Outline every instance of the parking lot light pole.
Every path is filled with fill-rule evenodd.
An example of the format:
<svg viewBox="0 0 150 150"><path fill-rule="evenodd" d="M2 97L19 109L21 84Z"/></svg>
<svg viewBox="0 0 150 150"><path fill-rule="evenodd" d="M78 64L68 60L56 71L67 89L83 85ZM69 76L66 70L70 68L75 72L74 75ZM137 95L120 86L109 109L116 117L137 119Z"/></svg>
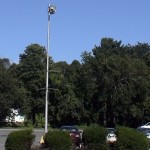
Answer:
<svg viewBox="0 0 150 150"><path fill-rule="evenodd" d="M46 90L45 105L45 133L49 132L48 131L48 102L49 88L49 84L48 80L49 76L49 54L50 40L50 17L53 13L54 15L56 11L56 7L54 5L50 5L49 3L48 8L48 27L47 42L47 52L46 50L47 56L47 62L46 77Z"/></svg>

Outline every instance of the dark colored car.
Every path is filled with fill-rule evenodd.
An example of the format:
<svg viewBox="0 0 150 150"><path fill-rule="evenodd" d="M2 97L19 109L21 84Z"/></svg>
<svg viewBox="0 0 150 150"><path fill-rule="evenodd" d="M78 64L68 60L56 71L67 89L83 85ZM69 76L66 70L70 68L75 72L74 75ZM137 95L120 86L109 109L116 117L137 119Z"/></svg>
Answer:
<svg viewBox="0 0 150 150"><path fill-rule="evenodd" d="M72 139L74 144L78 147L80 147L81 142L81 138L80 133L77 127L71 126L63 126L59 128L61 129L60 130L69 132L70 134L71 139Z"/></svg>

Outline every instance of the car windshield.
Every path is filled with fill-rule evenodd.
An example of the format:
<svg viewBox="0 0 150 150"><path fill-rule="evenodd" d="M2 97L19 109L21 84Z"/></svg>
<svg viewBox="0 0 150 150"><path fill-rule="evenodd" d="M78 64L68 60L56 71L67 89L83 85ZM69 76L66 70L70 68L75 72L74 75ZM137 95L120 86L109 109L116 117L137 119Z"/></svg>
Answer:
<svg viewBox="0 0 150 150"><path fill-rule="evenodd" d="M149 126L150 124L150 122L149 121L148 123L144 125Z"/></svg>
<svg viewBox="0 0 150 150"><path fill-rule="evenodd" d="M61 130L66 131L73 132L77 132L79 130L75 127L71 126L64 126L60 128Z"/></svg>
<svg viewBox="0 0 150 150"><path fill-rule="evenodd" d="M108 133L115 133L115 129L113 128L107 128Z"/></svg>

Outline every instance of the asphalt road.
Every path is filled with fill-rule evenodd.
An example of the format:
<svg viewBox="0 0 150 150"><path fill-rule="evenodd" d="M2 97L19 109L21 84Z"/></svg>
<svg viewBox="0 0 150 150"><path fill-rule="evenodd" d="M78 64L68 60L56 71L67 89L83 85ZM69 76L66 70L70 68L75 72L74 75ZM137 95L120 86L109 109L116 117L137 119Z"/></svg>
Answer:
<svg viewBox="0 0 150 150"><path fill-rule="evenodd" d="M19 130L21 129L16 129L10 128L12 129L8 128L10 129L5 128L1 128L0 131L0 150L5 150L5 142L9 133L13 131ZM35 142L34 140L33 145L39 145L40 143L39 144L42 135L44 134L44 129L34 129L34 134L36 135Z"/></svg>

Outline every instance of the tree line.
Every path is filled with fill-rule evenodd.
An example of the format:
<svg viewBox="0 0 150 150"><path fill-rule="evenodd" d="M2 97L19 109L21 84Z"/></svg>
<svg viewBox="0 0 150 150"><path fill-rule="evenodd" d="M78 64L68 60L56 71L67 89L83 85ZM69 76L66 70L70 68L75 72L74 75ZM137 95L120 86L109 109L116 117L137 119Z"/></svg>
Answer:
<svg viewBox="0 0 150 150"><path fill-rule="evenodd" d="M65 61L54 62L50 56L49 59L49 64L50 68L49 73L49 101L48 110L49 112L48 121L51 126L55 127L66 124L72 125L76 125L96 123L105 126L124 125L132 127L136 127L142 123L150 121L150 45L147 43L138 43L135 45L124 45L121 41L117 41L111 38L102 38L99 46L95 46L90 52L85 51L81 55L81 61L73 60L71 64L69 64ZM8 58L0 58L0 121L3 121L6 117L10 115L11 108L18 109L20 114L25 115L26 119L31 121L35 125L37 125L37 117L44 117L45 111L45 91L46 69L46 51L45 47L38 44L32 44L27 46L23 53L19 55L19 64L11 64Z"/></svg>

